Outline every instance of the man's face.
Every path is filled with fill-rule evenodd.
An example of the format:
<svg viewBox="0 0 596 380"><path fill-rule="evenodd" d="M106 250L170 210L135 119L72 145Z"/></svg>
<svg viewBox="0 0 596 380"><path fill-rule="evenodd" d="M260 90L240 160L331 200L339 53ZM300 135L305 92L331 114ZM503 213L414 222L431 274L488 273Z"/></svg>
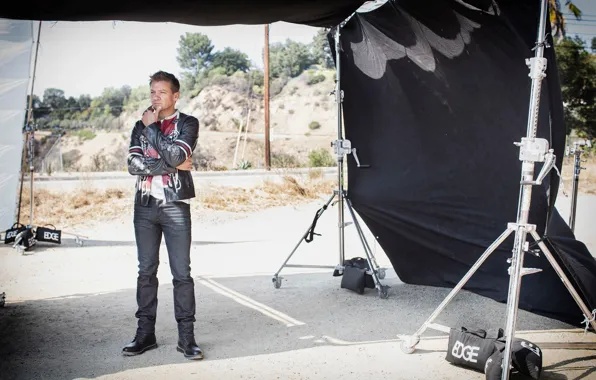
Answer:
<svg viewBox="0 0 596 380"><path fill-rule="evenodd" d="M169 82L161 81L154 81L151 85L151 103L154 108L160 107L163 110L167 110L174 107L179 97L179 92L173 93Z"/></svg>

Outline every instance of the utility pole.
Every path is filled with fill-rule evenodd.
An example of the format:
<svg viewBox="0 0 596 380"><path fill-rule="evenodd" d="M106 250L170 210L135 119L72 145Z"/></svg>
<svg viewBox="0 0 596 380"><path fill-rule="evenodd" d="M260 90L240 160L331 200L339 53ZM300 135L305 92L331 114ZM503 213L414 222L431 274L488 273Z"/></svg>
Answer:
<svg viewBox="0 0 596 380"><path fill-rule="evenodd" d="M264 59L264 109L265 131L265 166L266 170L270 170L270 157L271 159L270 150L270 116L269 105L270 101L269 90L269 80L270 76L269 71L269 24L265 24L265 29Z"/></svg>

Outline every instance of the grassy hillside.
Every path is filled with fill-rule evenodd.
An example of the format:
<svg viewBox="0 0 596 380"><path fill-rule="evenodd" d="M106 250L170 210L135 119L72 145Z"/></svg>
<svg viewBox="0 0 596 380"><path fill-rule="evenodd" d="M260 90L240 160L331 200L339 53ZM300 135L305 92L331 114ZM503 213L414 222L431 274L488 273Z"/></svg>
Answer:
<svg viewBox="0 0 596 380"><path fill-rule="evenodd" d="M246 84L231 76L225 81L211 85L201 91L197 97L191 99L184 97L177 105L182 112L196 116L200 123L199 145L195 153L195 162L197 169L208 169L223 170L238 167L264 168L264 106L262 94L254 94L249 97ZM314 163L332 165L330 142L335 139L337 124L335 97L329 94L334 90L334 70L319 71L311 70L288 81L279 92L272 84L272 97L270 103L270 119L272 166L277 167L295 167L310 166ZM124 127L113 130L87 130L72 132L64 137L62 151L65 171L124 171L130 130L146 106L140 105L138 111L122 113L118 123Z"/></svg>

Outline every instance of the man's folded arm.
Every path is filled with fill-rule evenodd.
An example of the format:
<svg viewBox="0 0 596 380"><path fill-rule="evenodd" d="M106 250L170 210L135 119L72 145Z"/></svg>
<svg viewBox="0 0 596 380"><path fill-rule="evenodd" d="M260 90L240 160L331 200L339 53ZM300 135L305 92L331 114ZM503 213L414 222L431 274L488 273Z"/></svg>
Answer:
<svg viewBox="0 0 596 380"><path fill-rule="evenodd" d="M141 147L140 140L142 124L140 122L135 125L131 134L131 138L129 148L129 152L127 158L128 172L132 175L144 175L149 176L164 175L176 172L176 168L168 165L163 158L157 158L145 157Z"/></svg>
<svg viewBox="0 0 596 380"><path fill-rule="evenodd" d="M176 168L191 156L198 140L199 122L195 117L189 116L186 119L179 135L174 141L170 141L165 137L156 123L150 124L142 130L142 134L146 137L150 144L156 149L168 166Z"/></svg>

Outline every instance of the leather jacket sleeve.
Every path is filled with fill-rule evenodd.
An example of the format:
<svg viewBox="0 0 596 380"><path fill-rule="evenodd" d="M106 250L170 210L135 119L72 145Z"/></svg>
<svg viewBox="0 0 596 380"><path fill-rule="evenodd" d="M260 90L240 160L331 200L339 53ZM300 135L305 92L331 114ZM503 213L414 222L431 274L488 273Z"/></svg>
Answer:
<svg viewBox="0 0 596 380"><path fill-rule="evenodd" d="M144 157L140 142L140 138L143 126L142 123L137 123L133 129L129 148L129 153L127 158L128 170L131 175L143 175L147 176L164 175L176 172L176 168L168 166L162 158L157 159L149 157Z"/></svg>
<svg viewBox="0 0 596 380"><path fill-rule="evenodd" d="M158 151L160 155L169 166L176 168L192 155L192 153L197 144L199 129L199 120L192 116L187 116L180 128L180 133L176 139L171 142L165 137L156 123L150 124L142 130L142 134L146 137L150 144Z"/></svg>

